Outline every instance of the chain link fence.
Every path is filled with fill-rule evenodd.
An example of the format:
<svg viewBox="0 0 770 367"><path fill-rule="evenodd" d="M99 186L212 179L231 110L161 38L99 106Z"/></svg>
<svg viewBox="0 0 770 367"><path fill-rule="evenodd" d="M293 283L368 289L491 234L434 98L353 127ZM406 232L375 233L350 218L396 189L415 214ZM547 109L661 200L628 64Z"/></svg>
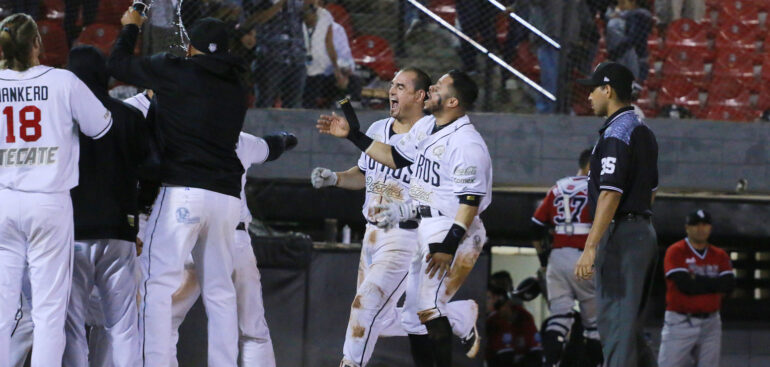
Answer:
<svg viewBox="0 0 770 367"><path fill-rule="evenodd" d="M770 48L764 47L769 0L144 0L151 6L139 49L146 53L166 51L184 55L186 27L199 17L214 16L233 25L232 51L247 60L250 72L245 78L252 87L251 107L329 108L337 99L348 96L363 108L377 109L386 108L389 81L399 68L412 65L426 70L434 79L451 69L461 69L473 75L482 90L476 108L482 111L590 115L589 90L573 82L590 73L600 61L615 60L628 66L636 75L636 104L647 117L693 118L714 120L753 121L770 119L770 96L766 81L770 80ZM23 10L37 18L44 41L43 63L58 66L64 65L69 47L80 43L93 44L108 53L120 29L120 16L133 0L0 0L3 15Z"/></svg>

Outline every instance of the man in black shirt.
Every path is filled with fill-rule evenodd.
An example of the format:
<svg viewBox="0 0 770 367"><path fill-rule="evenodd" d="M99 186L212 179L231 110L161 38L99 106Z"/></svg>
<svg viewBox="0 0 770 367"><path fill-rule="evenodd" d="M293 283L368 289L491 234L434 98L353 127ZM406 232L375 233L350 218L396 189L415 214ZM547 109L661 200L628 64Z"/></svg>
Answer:
<svg viewBox="0 0 770 367"><path fill-rule="evenodd" d="M657 256L657 238L650 220L652 213L651 208L658 182L657 160L658 150L656 139L651 130L641 122L630 105L633 74L626 67L614 62L606 62L599 65L590 78L577 81L594 88L589 97L595 115L608 117L599 131L600 135L591 157L589 177L589 200L594 211L594 220L585 245L585 249L576 265L575 273L578 278L589 279L597 270L596 287L599 300L598 324L606 367L656 366L655 358L643 339L641 314L647 297L652 273Z"/></svg>
<svg viewBox="0 0 770 367"><path fill-rule="evenodd" d="M129 8L121 20L124 27L107 62L110 72L116 79L155 91L155 122L162 141L160 179L163 185L153 207L143 251L147 263L141 262L146 278L140 286L142 301L140 316L144 339L142 345L143 367L171 365L171 309L172 295L182 282L185 261L192 254L202 290L202 295L208 318L208 366L236 366L238 350L238 330L236 296L232 279L233 265L232 252L235 230L239 221L241 176L244 171L235 151L246 112L246 91L238 79L243 67L237 59L229 54L227 27L222 21L211 18L198 19L189 30L190 43L185 59L165 53L142 57L132 55L139 29L144 20L135 10Z"/></svg>

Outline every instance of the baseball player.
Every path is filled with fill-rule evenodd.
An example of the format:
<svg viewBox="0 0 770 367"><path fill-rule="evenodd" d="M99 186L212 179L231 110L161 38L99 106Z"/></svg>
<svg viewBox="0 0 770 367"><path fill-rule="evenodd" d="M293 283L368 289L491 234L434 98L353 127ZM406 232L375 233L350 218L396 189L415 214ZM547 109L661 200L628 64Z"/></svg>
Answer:
<svg viewBox="0 0 770 367"><path fill-rule="evenodd" d="M412 219L401 222L392 228L385 230L377 227L375 206L382 203L393 202L402 203L409 199L408 191L412 173L412 165L394 170L361 153L357 166L342 172L336 172L320 167L314 169L311 175L311 182L315 188L334 186L351 190L367 189L362 212L368 223L364 237L360 261L356 295L353 301L344 345L341 366L366 366L379 336L406 335L400 323L400 313L396 309L396 304L405 290L408 279L409 265L417 248L417 220ZM390 95L390 117L370 124L367 135L380 142L394 144L404 137L416 122L424 116L423 107L430 81L429 75L417 68L405 68L398 72L391 82ZM453 328L459 336L466 336L472 332L478 312L478 305L468 303L469 312L463 312L462 307L456 308L452 322ZM415 331L409 335L417 365L424 364L419 350L420 340L426 338L427 330ZM475 356L478 346L477 337L475 349L470 356Z"/></svg>
<svg viewBox="0 0 770 367"><path fill-rule="evenodd" d="M143 335L142 352L143 367L158 366L167 367L171 362L171 325L172 295L181 284L186 260L192 253L201 283L202 293L208 319L208 364L214 366L233 366L237 364L238 346L238 328L236 294L232 279L234 231L239 222L241 178L244 171L235 151L247 108L245 88L239 83L240 61L229 54L227 27L222 21L212 18L198 19L189 30L190 44L184 59L166 53L141 57L132 54L144 17L130 7L121 20L123 27L108 60L108 70L117 80L154 90L157 100L156 123L164 140L160 180L163 184L150 216L144 250L148 256L147 277L141 284L140 328Z"/></svg>
<svg viewBox="0 0 770 367"><path fill-rule="evenodd" d="M239 341L239 366L256 366L275 367L275 359L271 340L265 319L259 271L248 231L248 225L253 220L245 197L246 171L241 177L241 221L237 226L235 232L235 246L233 250L233 279L236 291L236 299L238 307ZM280 132L260 138L241 131L236 149L237 155L245 170L255 164L260 164L278 159L283 152L292 149L297 143L296 137L292 134ZM172 334L170 352L172 356L170 366L175 367L179 364L176 357L176 346L178 339L178 330L187 314L202 293L192 257L185 263L184 281L172 296ZM132 102L146 114L152 105L146 95L141 94L134 97ZM144 232L139 241L144 241ZM146 260L146 254L140 258Z"/></svg>
<svg viewBox="0 0 770 367"><path fill-rule="evenodd" d="M471 270L486 239L485 230L478 216L490 203L492 175L491 160L485 143L470 121L466 113L476 99L478 92L476 85L466 74L458 71L450 71L431 87L424 108L434 114L421 119L394 146L376 141L359 130L357 124L351 126L347 120L338 116L321 116L317 125L319 132L348 139L375 161L393 169L408 167L413 164L409 193L412 201L404 203L395 202L376 206L375 222L381 227L395 227L400 222L420 216L421 221L418 227L418 249L408 272L417 275L407 284L404 319L405 327L409 333L416 332L424 325L427 329L437 366L451 366L451 326L447 316L447 303L460 287Z"/></svg>
<svg viewBox="0 0 770 367"><path fill-rule="evenodd" d="M683 367L687 366L708 367L716 367L720 365L721 338L721 321L719 311L723 296L731 292L735 285L735 277L729 256L725 251L708 243L712 227L711 215L702 209L687 215L685 227L687 238L673 244L667 249L664 260L664 269L667 287L666 298L666 309L658 360L659 367Z"/></svg>
<svg viewBox="0 0 770 367"><path fill-rule="evenodd" d="M19 304L23 273L28 265L31 290L31 317L34 324L32 367L61 365L65 342L64 326L67 302L71 283L74 229L72 204L69 192L78 182L77 162L79 157L78 130L90 138L97 139L105 135L112 125L111 114L84 84L70 72L41 65L38 58L42 46L36 23L26 14L14 14L0 22L0 46L3 50L0 74L0 101L3 105L0 133L0 239L0 323L0 365L10 365L9 342Z"/></svg>
<svg viewBox="0 0 770 367"><path fill-rule="evenodd" d="M552 228L554 233L550 255L542 248L541 241L533 241L541 261L541 266L547 267L546 278L550 316L542 333L544 366L556 366L561 359L574 319L573 310L576 299L579 303L586 344L586 366L596 366L601 364L602 352L596 325L597 311L594 282L575 278L574 273L575 264L580 256L591 226L590 210L587 206L588 200L588 174L591 151L587 149L580 154L577 175L560 179L549 191L532 218L534 232L541 237L546 235L548 229Z"/></svg>
<svg viewBox="0 0 770 367"><path fill-rule="evenodd" d="M140 148L144 116L135 108L109 96L107 91L109 79L106 69L106 60L99 50L91 46L77 46L70 51L68 66L110 110L117 125L108 136L98 142L90 142L81 137L81 151L90 153L80 159L80 185L72 191L75 223L75 247L73 283L66 323L67 342L63 366L88 366L89 354L88 343L84 326L90 297L94 288L98 291L104 318L104 325L109 332L114 366L136 366L138 362L140 340L137 328L137 308L136 304L137 282L135 275L136 248L134 242L136 230L133 220L137 214L137 167L145 150Z"/></svg>

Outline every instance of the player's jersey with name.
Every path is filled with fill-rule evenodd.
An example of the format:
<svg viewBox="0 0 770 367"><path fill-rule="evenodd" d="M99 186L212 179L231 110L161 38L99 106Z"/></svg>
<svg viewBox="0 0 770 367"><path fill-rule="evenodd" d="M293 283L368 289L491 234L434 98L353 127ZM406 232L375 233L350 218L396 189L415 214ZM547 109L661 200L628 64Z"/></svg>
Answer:
<svg viewBox="0 0 770 367"><path fill-rule="evenodd" d="M0 188L29 192L51 193L68 191L78 185L79 138L78 130L87 136L96 139L106 135L112 124L111 114L80 79L69 71L40 65L22 72L6 69L0 71Z"/></svg>
<svg viewBox="0 0 770 367"><path fill-rule="evenodd" d="M484 140L472 124L467 114L450 123L437 128L435 116L427 116L419 120L408 133L394 147L399 154L413 163L409 195L420 205L426 205L438 210L445 216L454 217L459 209L459 195L477 195L482 197L478 213L481 214L491 202L492 180L491 158Z"/></svg>
<svg viewBox="0 0 770 367"><path fill-rule="evenodd" d="M409 199L408 191L412 173L412 166L405 167L395 170L376 161L362 152L358 161L358 168L365 173L366 194L362 214L369 221L373 221L374 210L375 205L391 202L403 202ZM392 129L395 119L387 118L372 123L366 134L373 140L392 145L397 144L406 134L396 134Z"/></svg>
<svg viewBox="0 0 770 367"><path fill-rule="evenodd" d="M532 221L541 226L549 226L554 228L553 248L560 248L567 247L583 249L591 226L591 217L588 205L588 176L573 176L561 179L550 190L535 212ZM569 213L567 213L565 202L569 209Z"/></svg>
<svg viewBox="0 0 770 367"><path fill-rule="evenodd" d="M713 278L732 273L733 269L728 254L723 250L712 245L708 246L702 255L693 248L688 239L684 239L672 245L667 249L664 261L664 269L667 285L666 304L666 310L682 313L710 313L718 311L721 307L722 293L716 293L693 295L688 295L681 292L669 276L677 272L685 272L691 275L698 275Z"/></svg>
<svg viewBox="0 0 770 367"><path fill-rule="evenodd" d="M267 142L263 139L244 132L240 132L238 143L236 149L236 153L244 168L244 172L241 179L241 193L240 191L241 205L240 222L244 222L248 226L252 219L247 203L245 193L245 187L248 168L254 164L262 164L267 160L269 153L269 148Z"/></svg>

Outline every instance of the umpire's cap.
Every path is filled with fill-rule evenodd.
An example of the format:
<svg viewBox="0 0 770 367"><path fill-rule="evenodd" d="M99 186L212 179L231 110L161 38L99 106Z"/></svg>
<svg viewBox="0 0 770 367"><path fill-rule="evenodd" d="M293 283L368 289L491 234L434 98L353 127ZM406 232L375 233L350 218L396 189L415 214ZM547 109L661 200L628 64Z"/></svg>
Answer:
<svg viewBox="0 0 770 367"><path fill-rule="evenodd" d="M535 277L528 277L521 281L517 286L513 293L516 297L517 296L525 301L530 301L534 299L541 293L540 285Z"/></svg>
<svg viewBox="0 0 770 367"><path fill-rule="evenodd" d="M617 62L604 62L598 65L590 77L585 79L578 79L577 82L585 86L594 87L605 85L610 85L616 92L619 98L623 101L627 101L631 99L632 91L632 86L634 79L634 75L628 68Z"/></svg>
<svg viewBox="0 0 770 367"><path fill-rule="evenodd" d="M711 214L701 209L699 209L689 214L686 218L686 225L696 225L700 223L708 224L712 224L712 219Z"/></svg>
<svg viewBox="0 0 770 367"><path fill-rule="evenodd" d="M210 17L206 17L195 21L191 27L189 34L190 42L196 49L207 54L219 54L228 52L228 34L227 25L222 21L218 19Z"/></svg>

